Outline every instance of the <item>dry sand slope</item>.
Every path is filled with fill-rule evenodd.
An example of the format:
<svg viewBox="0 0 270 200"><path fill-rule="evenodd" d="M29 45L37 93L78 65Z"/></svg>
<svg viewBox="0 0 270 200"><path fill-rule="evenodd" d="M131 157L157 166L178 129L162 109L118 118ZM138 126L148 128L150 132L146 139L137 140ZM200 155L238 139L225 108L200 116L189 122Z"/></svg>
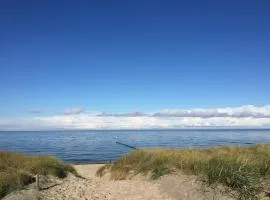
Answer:
<svg viewBox="0 0 270 200"><path fill-rule="evenodd" d="M224 195L219 192L215 192L212 190L209 192L203 192L201 185L194 176L179 175L167 175L156 181L149 181L142 177L136 177L132 180L110 181L107 176L100 178L95 176L96 170L102 165L76 165L75 167L79 173L81 175L87 179L84 179L71 176L64 180L61 184L43 191L41 193L41 199L48 200L77 200L81 199L86 200L179 200L183 199L188 200L212 200L233 199Z"/></svg>

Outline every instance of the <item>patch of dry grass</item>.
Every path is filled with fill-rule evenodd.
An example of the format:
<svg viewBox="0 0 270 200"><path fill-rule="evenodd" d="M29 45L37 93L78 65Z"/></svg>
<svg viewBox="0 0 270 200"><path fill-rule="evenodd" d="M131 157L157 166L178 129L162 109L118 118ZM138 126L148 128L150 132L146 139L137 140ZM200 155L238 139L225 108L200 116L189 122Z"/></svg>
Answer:
<svg viewBox="0 0 270 200"><path fill-rule="evenodd" d="M128 177L132 174L146 174L151 173L153 180L173 170L180 170L187 174L195 174L202 178L207 184L212 185L216 183L221 183L236 191L239 195L239 199L253 199L263 190L263 181L269 178L270 170L270 145L263 144L250 147L220 147L205 149L179 149L175 150L165 149L158 149L136 150L118 160L111 165L99 170L100 175L104 174L103 170L108 169L110 170L112 179L124 179Z"/></svg>
<svg viewBox="0 0 270 200"><path fill-rule="evenodd" d="M26 185L35 181L34 174L47 175L52 175L57 177L62 178L66 177L68 171L76 175L77 175L76 170L71 166L63 163L55 158L48 156L26 156L22 154L6 152L0 152L0 198L4 196L10 192L14 190L19 189Z"/></svg>

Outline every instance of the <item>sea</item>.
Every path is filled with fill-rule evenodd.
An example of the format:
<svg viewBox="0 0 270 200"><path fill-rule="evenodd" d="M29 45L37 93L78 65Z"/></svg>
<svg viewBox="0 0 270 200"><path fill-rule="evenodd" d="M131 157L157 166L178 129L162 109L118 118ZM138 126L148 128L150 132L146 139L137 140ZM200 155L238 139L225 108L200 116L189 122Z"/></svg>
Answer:
<svg viewBox="0 0 270 200"><path fill-rule="evenodd" d="M0 131L0 151L4 151L19 152L31 155L52 155L68 163L76 164L95 163L109 163L134 150L127 146L118 143L121 143L138 148L159 148L159 147L172 149L175 148L205 148L217 146L237 145L246 146L251 146L260 143L270 143L270 129L225 129L195 130L191 129L185 130L179 130L112 130L68 131Z"/></svg>

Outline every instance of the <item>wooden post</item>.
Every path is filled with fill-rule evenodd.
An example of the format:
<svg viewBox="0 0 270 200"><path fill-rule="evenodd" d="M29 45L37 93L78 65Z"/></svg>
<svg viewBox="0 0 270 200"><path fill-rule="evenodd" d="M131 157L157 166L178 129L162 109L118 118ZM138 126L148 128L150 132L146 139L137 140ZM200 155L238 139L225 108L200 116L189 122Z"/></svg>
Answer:
<svg viewBox="0 0 270 200"><path fill-rule="evenodd" d="M36 185L38 190L40 190L39 183L39 175L37 173L36 178Z"/></svg>
<svg viewBox="0 0 270 200"><path fill-rule="evenodd" d="M126 147L134 149L138 149L136 147L126 144L122 143L117 141L116 143L120 145L126 146Z"/></svg>

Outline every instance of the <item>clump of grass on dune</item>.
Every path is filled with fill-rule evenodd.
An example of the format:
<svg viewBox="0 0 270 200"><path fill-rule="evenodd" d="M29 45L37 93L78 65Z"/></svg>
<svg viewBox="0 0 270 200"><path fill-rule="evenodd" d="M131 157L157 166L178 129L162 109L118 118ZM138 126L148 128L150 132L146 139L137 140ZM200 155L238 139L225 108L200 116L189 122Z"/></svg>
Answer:
<svg viewBox="0 0 270 200"><path fill-rule="evenodd" d="M206 149L180 149L176 150L160 149L136 150L118 160L110 166L111 178L114 179L124 179L128 177L132 174L146 174L151 173L152 179L155 179L174 170L180 170L187 174L192 174L200 176L207 184L212 185L220 183L236 191L239 195L239 199L253 199L263 190L263 182L269 178L270 172L270 145L258 145L251 147L221 147ZM108 165L105 169L109 169Z"/></svg>
<svg viewBox="0 0 270 200"><path fill-rule="evenodd" d="M66 177L68 171L76 175L78 174L73 167L62 162L53 157L47 156L26 156L22 154L6 152L0 152L0 198L4 196L10 192L14 190L19 189L26 185L35 181L34 174L47 175L52 175L57 177L62 178Z"/></svg>

